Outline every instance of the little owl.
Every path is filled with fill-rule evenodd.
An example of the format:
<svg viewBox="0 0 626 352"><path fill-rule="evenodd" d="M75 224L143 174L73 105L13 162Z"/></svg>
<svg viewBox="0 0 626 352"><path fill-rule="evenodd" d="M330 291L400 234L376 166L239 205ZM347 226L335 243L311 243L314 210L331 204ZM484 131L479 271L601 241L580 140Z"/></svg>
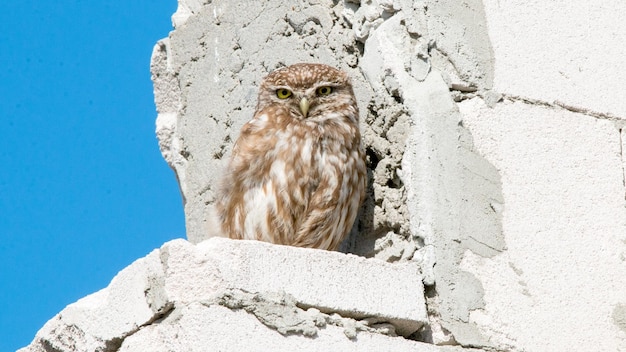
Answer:
<svg viewBox="0 0 626 352"><path fill-rule="evenodd" d="M359 113L352 86L346 73L323 64L296 64L272 72L261 82L256 110L252 119L243 126L234 147L216 202L216 209L222 233L231 238L257 240L286 245L336 250L351 229L364 197L367 177L359 129Z"/></svg>

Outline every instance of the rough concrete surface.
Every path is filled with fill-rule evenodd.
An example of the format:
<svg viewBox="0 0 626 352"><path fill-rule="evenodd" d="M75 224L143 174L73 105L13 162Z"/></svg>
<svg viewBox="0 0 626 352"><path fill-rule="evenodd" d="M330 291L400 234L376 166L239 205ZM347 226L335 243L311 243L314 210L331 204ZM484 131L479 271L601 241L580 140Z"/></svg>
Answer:
<svg viewBox="0 0 626 352"><path fill-rule="evenodd" d="M620 94L626 76L626 72L614 68L623 66L626 55L626 47L620 44L626 42L626 31L621 30L623 19L622 14L626 12L626 2L615 0L590 3L582 0L567 1L561 0L546 2L538 0L524 1L513 1L483 0L495 60L494 89L500 92L553 103L555 101L604 113L609 113L621 118L626 117L626 102Z"/></svg>
<svg viewBox="0 0 626 352"><path fill-rule="evenodd" d="M411 217L410 226L412 237L419 243L423 244L414 257L424 267L426 282L430 287L436 283L438 296L432 298L431 303L439 307L433 325L443 324L447 330L453 331L456 339L472 345L482 345L486 344L471 326L464 325L471 310L482 307L482 289L479 282L469 274L458 269L458 262L464 250L469 248L485 256L493 256L503 249L499 211L501 202L499 176L493 167L472 149L471 136L459 125L460 117L448 88L438 71L431 72L424 76L415 74L416 70L405 70L414 58L407 49L411 40L410 26L400 17L392 17L379 26L367 40L361 64L363 72L376 91L383 95L390 90L402 101L405 112L409 116L408 145L413 146L405 151L401 165L402 179L408 190L406 199ZM451 343L450 337L436 334L424 338L436 342Z"/></svg>
<svg viewBox="0 0 626 352"><path fill-rule="evenodd" d="M119 274L109 287L70 306L42 328L28 351L80 349L104 351L192 351L215 345L222 350L350 350L438 351L451 350L512 351L626 351L626 106L620 94L626 63L625 35L621 18L626 9L622 2L464 0L327 0L273 1L181 0L172 19L175 29L154 47L151 66L157 112L157 135L162 154L177 176L184 202L188 241L172 241ZM241 125L252 116L259 82L271 70L298 62L320 62L346 70L353 80L361 114L361 127L369 172L368 194L359 219L341 249L348 254L212 239L210 216L216 182ZM126 295L118 285L125 280L132 280ZM138 272L136 280L119 279Z"/></svg>
<svg viewBox="0 0 626 352"><path fill-rule="evenodd" d="M624 236L626 232L626 217L624 213L624 177L621 158L620 132L613 122L559 109L507 100L490 109L478 98L461 103L464 123L474 134L477 147L500 170L503 185L505 234L508 250L492 258L486 258L467 251L460 266L477 276L483 285L485 293L485 308L471 312L470 321L477 323L481 331L502 348L516 350L516 345L531 351L544 350L581 350L616 351L625 349L624 333L614 321L613 311L626 301L626 266L624 260Z"/></svg>

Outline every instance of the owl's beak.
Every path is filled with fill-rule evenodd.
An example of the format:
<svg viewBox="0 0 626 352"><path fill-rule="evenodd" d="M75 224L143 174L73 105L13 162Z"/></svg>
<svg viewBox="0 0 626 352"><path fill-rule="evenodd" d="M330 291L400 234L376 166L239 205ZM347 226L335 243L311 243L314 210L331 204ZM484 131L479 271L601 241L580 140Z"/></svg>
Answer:
<svg viewBox="0 0 626 352"><path fill-rule="evenodd" d="M301 111L304 117L306 118L308 113L309 107L309 102L306 97L303 97L300 102L299 105Z"/></svg>

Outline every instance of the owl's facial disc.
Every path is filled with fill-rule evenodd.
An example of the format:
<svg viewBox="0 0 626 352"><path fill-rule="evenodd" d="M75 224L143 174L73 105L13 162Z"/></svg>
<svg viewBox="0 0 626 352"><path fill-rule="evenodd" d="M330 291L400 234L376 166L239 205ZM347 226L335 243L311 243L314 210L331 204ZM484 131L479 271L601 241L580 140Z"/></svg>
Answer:
<svg viewBox="0 0 626 352"><path fill-rule="evenodd" d="M305 118L307 117L309 109L309 102L307 98L306 97L302 97L299 103L300 110Z"/></svg>

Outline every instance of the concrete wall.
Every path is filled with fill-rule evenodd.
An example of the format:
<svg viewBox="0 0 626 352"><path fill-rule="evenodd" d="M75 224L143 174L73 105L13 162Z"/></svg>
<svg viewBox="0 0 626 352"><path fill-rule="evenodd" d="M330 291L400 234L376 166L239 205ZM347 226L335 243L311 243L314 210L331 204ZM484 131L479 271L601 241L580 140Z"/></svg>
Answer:
<svg viewBox="0 0 626 352"><path fill-rule="evenodd" d="M174 351L236 339L242 345L224 344L226 350L241 350L241 346L261 348L266 340L286 351L298 345L308 350L325 350L337 345L342 350L380 350L380 346L393 346L390 350L422 351L453 350L514 351L626 351L626 200L624 151L626 107L620 88L626 77L626 33L621 26L626 4L616 0L594 3L575 1L328 0L253 2L180 0L173 22L176 30L155 46L151 65L158 113L157 134L164 157L176 172L184 200L189 242L199 243L211 236L209 218L216 180L242 125L252 116L258 83L271 70L297 62L321 62L344 69L352 76L361 111L361 127L368 158L370 182L362 214L342 250L352 255L212 239L199 245L168 243L159 251L162 263L186 253L199 260L179 264L180 269L200 267L201 276L179 276L165 264L164 274L135 274L137 292L146 292L143 282L163 282L161 308L149 305L132 327L97 330L83 317L93 314L72 306L65 308L80 318L65 320L66 310L42 329L28 350L49 345L63 351L72 349L57 336L83 336L78 340L131 351L168 345ZM194 298L181 299L182 287L207 280ZM228 270L198 264L217 259L240 264ZM101 309L111 304L99 293L85 299ZM286 281L272 281L278 263L285 263ZM299 261L302 255L311 263L331 262L326 270ZM268 311L294 313L268 319ZM285 319L295 322L297 328L281 326ZM218 255L207 247L216 246L227 253ZM145 272L137 263L126 270ZM107 290L116 293L115 279ZM302 285L289 285L302 276ZM250 275L251 259L257 274ZM252 281L235 280L242 275ZM238 328L226 324L237 320Z"/></svg>

